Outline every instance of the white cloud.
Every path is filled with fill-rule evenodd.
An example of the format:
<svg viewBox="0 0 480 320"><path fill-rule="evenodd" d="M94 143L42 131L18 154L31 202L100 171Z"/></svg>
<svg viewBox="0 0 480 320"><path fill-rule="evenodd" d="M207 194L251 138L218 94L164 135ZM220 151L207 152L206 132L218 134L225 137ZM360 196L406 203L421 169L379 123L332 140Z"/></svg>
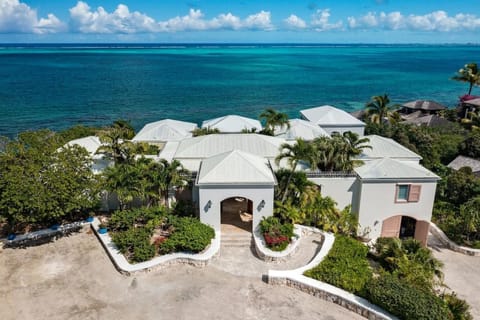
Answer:
<svg viewBox="0 0 480 320"><path fill-rule="evenodd" d="M82 33L127 33L150 32L154 32L158 27L154 20L146 15L138 12L130 12L127 6L120 4L117 6L116 10L109 14L103 7L98 7L95 11L91 11L91 9L87 3L80 1L68 11L70 11L71 25L74 31L78 31Z"/></svg>
<svg viewBox="0 0 480 320"><path fill-rule="evenodd" d="M262 30L273 30L274 28L273 24L271 22L271 13L268 11L263 11L263 10L258 13L248 16L245 20L243 24L245 28L251 29Z"/></svg>
<svg viewBox="0 0 480 320"><path fill-rule="evenodd" d="M205 19L203 14L200 10L190 9L187 15L174 17L165 21L157 21L145 14L136 11L130 12L128 6L121 4L118 5L116 10L110 13L102 7L92 10L86 2L79 1L76 6L70 9L71 25L74 31L85 33L122 33L126 34L148 32L172 32L191 31L214 30L224 29L231 30L245 29L258 30L273 30L274 28L271 22L270 12L263 11L249 16L244 20L230 13L221 14L211 19Z"/></svg>
<svg viewBox="0 0 480 320"><path fill-rule="evenodd" d="M38 19L36 10L30 8L27 4L19 2L19 0L0 0L0 33L36 33L38 34L59 32L65 30L65 26L54 14L48 14L47 18Z"/></svg>
<svg viewBox="0 0 480 320"><path fill-rule="evenodd" d="M352 29L376 29L399 30L426 31L433 31L444 32L468 30L476 30L480 29L480 18L474 15L461 13L454 16L449 16L447 12L439 10L423 15L404 15L397 11L388 13L380 12L379 14L371 12L359 18L351 17L348 18L348 26Z"/></svg>
<svg viewBox="0 0 480 320"><path fill-rule="evenodd" d="M341 29L343 26L343 22L339 21L335 23L331 23L329 22L330 16L330 10L328 9L318 9L312 16L311 25L314 29L315 31L319 31L319 32L332 30Z"/></svg>
<svg viewBox="0 0 480 320"><path fill-rule="evenodd" d="M295 29L305 29L307 26L306 22L304 20L293 14L292 13L289 17L284 20L284 21L288 28Z"/></svg>

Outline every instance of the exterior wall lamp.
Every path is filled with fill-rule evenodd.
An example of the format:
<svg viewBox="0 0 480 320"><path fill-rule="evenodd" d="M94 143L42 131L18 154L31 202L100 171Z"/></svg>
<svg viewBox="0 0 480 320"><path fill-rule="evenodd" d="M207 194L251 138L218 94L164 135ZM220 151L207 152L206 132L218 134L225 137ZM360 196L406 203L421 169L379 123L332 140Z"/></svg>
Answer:
<svg viewBox="0 0 480 320"><path fill-rule="evenodd" d="M212 204L212 202L210 199L206 204L204 208L205 211L207 211L211 208Z"/></svg>
<svg viewBox="0 0 480 320"><path fill-rule="evenodd" d="M265 207L265 200L261 200L261 201L258 206L257 208L259 212L260 211Z"/></svg>

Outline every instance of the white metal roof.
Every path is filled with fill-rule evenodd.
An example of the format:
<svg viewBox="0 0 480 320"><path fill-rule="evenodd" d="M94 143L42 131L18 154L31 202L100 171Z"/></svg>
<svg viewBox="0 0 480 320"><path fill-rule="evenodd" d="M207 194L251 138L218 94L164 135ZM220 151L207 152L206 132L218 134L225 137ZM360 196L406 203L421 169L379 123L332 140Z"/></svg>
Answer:
<svg viewBox="0 0 480 320"><path fill-rule="evenodd" d="M301 119L289 119L290 127L289 129L287 126L278 127L280 126L275 127L275 136L281 138L289 140L293 140L297 138L301 138L305 140L312 140L318 137L323 136L330 136L327 132L317 125L309 121Z"/></svg>
<svg viewBox="0 0 480 320"><path fill-rule="evenodd" d="M348 113L344 111L329 105L322 106L308 109L301 110L300 112L304 118L311 122L318 125L327 127L332 126L365 126L365 123L364 123Z"/></svg>
<svg viewBox="0 0 480 320"><path fill-rule="evenodd" d="M262 130L262 126L260 121L253 119L241 116L235 115L229 115L217 118L203 121L202 128L214 128L218 129L221 133L239 133L246 129L251 130L255 128L258 132Z"/></svg>
<svg viewBox="0 0 480 320"><path fill-rule="evenodd" d="M401 159L410 160L414 160L419 161L422 157L392 139L383 137L376 135L369 135L364 137L369 139L368 144L373 148L366 148L362 150L362 153L359 157L359 159L366 160L370 159L385 158L385 157Z"/></svg>
<svg viewBox="0 0 480 320"><path fill-rule="evenodd" d="M436 180L440 179L439 177L419 164L412 162L404 161L388 158L384 158L366 162L362 167L355 168L356 173L363 179L369 179L373 180L382 179L431 179Z"/></svg>
<svg viewBox="0 0 480 320"><path fill-rule="evenodd" d="M218 154L237 149L246 152L259 156L269 158L274 158L279 154L281 144L286 141L283 139L264 135L254 134L212 134L208 135L185 139L180 142L174 157L176 159L188 158L201 159L207 158Z"/></svg>
<svg viewBox="0 0 480 320"><path fill-rule="evenodd" d="M159 141L163 142L168 141L177 141L181 140L185 138L192 137L192 131L198 127L197 124L188 122L173 120L169 119L166 119L151 123L145 125L131 141Z"/></svg>
<svg viewBox="0 0 480 320"><path fill-rule="evenodd" d="M66 145L69 146L77 145L86 149L90 154L90 155L94 155L99 147L103 145L102 144L100 140L97 136L88 136L86 137L77 139L69 141Z"/></svg>
<svg viewBox="0 0 480 320"><path fill-rule="evenodd" d="M265 158L238 150L235 150L213 156L202 161L201 167L198 176L197 184L251 184L274 185L276 181L274 175Z"/></svg>

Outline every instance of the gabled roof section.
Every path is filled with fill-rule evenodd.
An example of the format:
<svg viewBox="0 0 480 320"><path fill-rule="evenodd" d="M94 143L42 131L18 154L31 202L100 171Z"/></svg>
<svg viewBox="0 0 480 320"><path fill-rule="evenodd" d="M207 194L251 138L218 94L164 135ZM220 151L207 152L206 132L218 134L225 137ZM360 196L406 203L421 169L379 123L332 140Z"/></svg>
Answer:
<svg viewBox="0 0 480 320"><path fill-rule="evenodd" d="M392 158L410 160L416 160L418 161L422 159L422 157L392 139L383 137L376 135L369 135L364 137L369 139L368 145L369 145L373 148L366 148L362 150L362 154L358 157L363 160L372 159L383 158L387 157Z"/></svg>
<svg viewBox="0 0 480 320"><path fill-rule="evenodd" d="M453 123L444 118L440 117L436 115L425 115L427 116L418 117L413 119L409 119L404 122L406 123L413 124L418 126L421 125L425 125L429 127L434 127L447 126L452 124Z"/></svg>
<svg viewBox="0 0 480 320"><path fill-rule="evenodd" d="M463 167L470 167L472 170L472 172L480 172L480 160L460 155L453 160L453 161L448 164L448 167L454 169L454 170L458 170Z"/></svg>
<svg viewBox="0 0 480 320"><path fill-rule="evenodd" d="M429 100L416 100L414 101L408 102L403 104L402 106L410 109L428 111L438 111L443 110L448 108L444 106L437 102Z"/></svg>
<svg viewBox="0 0 480 320"><path fill-rule="evenodd" d="M90 155L94 155L99 147L103 145L102 144L100 140L97 136L88 136L86 137L77 139L69 141L66 145L69 146L77 145L86 149L90 154Z"/></svg>
<svg viewBox="0 0 480 320"><path fill-rule="evenodd" d="M255 155L238 150L235 150L213 156L202 161L197 180L197 185L212 184L244 184L267 185L275 185L276 181L273 173L266 159Z"/></svg>
<svg viewBox="0 0 480 320"><path fill-rule="evenodd" d="M323 136L330 137L330 135L323 129L317 125L309 121L304 120L300 119L289 119L290 127L289 129L287 126L275 127L275 136L281 138L289 140L294 140L298 138L301 138L305 140L312 140L318 137Z"/></svg>
<svg viewBox="0 0 480 320"><path fill-rule="evenodd" d="M302 110L300 112L305 119L317 125L322 126L350 126L361 127L365 126L365 123L359 120L350 114L344 111L328 105L318 107Z"/></svg>
<svg viewBox="0 0 480 320"><path fill-rule="evenodd" d="M364 180L412 179L413 180L417 179L428 180L439 180L440 178L436 175L419 164L415 163L388 158L379 159L366 162L363 166L354 169L360 178Z"/></svg>
<svg viewBox="0 0 480 320"><path fill-rule="evenodd" d="M181 141L173 158L180 159L187 158L202 159L237 149L249 153L259 156L269 158L275 158L279 153L281 144L286 141L283 139L264 135L254 134L212 134L208 135L185 139Z"/></svg>
<svg viewBox="0 0 480 320"><path fill-rule="evenodd" d="M202 128L213 128L217 129L222 133L239 133L245 129L249 130L256 129L256 131L262 131L262 124L258 120L236 115L228 115L222 117L206 120L202 122Z"/></svg>
<svg viewBox="0 0 480 320"><path fill-rule="evenodd" d="M173 120L169 119L166 119L151 123L145 125L131 141L157 141L161 142L172 141L179 141L188 137L192 137L192 131L197 128L197 124L188 122Z"/></svg>

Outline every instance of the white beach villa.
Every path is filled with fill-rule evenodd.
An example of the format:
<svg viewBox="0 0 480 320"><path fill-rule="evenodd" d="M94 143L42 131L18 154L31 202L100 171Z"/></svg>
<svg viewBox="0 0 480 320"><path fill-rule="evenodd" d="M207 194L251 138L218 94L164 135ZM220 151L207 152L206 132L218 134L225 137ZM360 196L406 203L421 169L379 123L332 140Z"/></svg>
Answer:
<svg viewBox="0 0 480 320"><path fill-rule="evenodd" d="M239 126L227 125L229 134L212 134L193 138L187 134L184 138L158 141L165 144L158 157L170 161L176 159L182 163L185 168L192 172L195 178L191 189L176 193L178 198L192 200L197 206L200 220L220 231L222 221L230 207L243 203L239 214L245 212L251 215L252 220L251 229L255 230L262 218L273 215L274 189L277 183L274 172L277 168L274 160L280 152L280 147L284 142L295 143L290 139L298 137L312 139L318 136L327 136L332 133L351 131L363 136L365 124L344 111L328 106L324 106L300 111L303 118L313 121L293 120L290 130L279 131L279 137L274 137L252 133L246 134L234 133L245 127L245 122ZM308 179L318 185L323 195L332 197L341 209L348 205L352 206L352 213L357 215L362 230L368 231L368 238L373 241L380 236L395 237L413 237L426 244L434 200L436 185L440 178L419 164L421 157L391 139L372 135L367 137L370 141L371 149L365 149L359 159L365 163L350 173L325 172L311 171L305 167L298 169L306 171ZM228 116L208 121L208 127L213 127L213 123L229 123L233 117ZM141 137L150 125L146 125L133 140L152 141L151 136L146 139ZM287 162L281 162L279 167L285 167Z"/></svg>

